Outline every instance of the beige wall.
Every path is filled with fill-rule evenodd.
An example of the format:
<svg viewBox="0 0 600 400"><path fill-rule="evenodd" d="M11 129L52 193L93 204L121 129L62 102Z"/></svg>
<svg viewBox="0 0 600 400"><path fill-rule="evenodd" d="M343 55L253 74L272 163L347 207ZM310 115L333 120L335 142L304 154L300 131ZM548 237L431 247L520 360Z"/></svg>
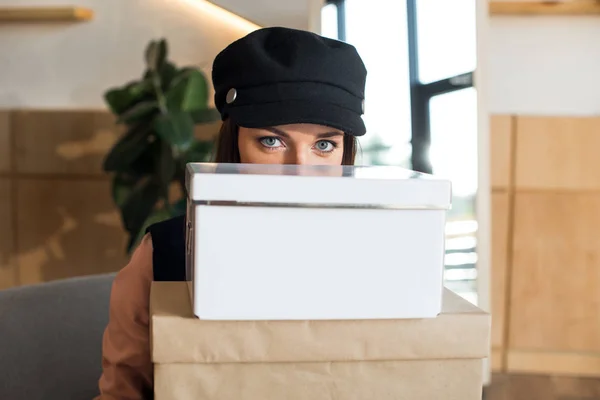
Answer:
<svg viewBox="0 0 600 400"><path fill-rule="evenodd" d="M600 32L600 19L597 15L579 16L521 16L491 16L485 37L486 55L482 58L485 77L487 107L492 115L588 116L600 114L600 92L596 89L600 84L600 76L597 72L600 64L600 46L596 45Z"/></svg>
<svg viewBox="0 0 600 400"><path fill-rule="evenodd" d="M492 207L493 238L492 265L493 365L495 369L514 372L557 373L600 376L600 207L600 159L596 156L600 143L600 117L542 117L541 116L496 116L492 118Z"/></svg>
<svg viewBox="0 0 600 400"><path fill-rule="evenodd" d="M256 26L203 0L78 0L74 5L88 7L94 11L94 19L88 22L74 23L3 24L0 36L0 47L4 55L0 59L0 108L97 109L104 108L102 96L107 87L122 84L141 75L144 67L143 54L145 47L150 40L164 36L169 41L171 58L179 65L194 65L203 68L209 76L212 62L216 54L232 41L253 30ZM65 5L65 1L53 0L0 0L0 6Z"/></svg>

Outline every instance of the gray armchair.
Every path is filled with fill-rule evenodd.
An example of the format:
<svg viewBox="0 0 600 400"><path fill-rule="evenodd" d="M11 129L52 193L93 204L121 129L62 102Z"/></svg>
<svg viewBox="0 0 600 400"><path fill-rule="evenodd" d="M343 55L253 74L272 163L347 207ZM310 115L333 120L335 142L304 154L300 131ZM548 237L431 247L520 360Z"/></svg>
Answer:
<svg viewBox="0 0 600 400"><path fill-rule="evenodd" d="M101 372L102 335L108 320L109 298L114 274L109 274L68 279L30 286L19 287L0 291L0 399L13 400L59 399L64 400L89 400L98 394L98 382Z"/></svg>

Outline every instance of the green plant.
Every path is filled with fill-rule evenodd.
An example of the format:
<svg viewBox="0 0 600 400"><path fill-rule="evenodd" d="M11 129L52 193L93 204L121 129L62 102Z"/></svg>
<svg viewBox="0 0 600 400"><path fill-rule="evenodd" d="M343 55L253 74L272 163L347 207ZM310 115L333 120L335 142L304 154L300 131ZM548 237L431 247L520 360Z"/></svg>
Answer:
<svg viewBox="0 0 600 400"><path fill-rule="evenodd" d="M148 225L181 214L185 212L185 165L189 162L209 161L212 150L212 142L195 139L194 125L216 121L220 118L217 111L208 107L208 85L205 76L199 69L192 67L179 68L167 60L168 48L165 38L149 42L145 52L146 70L140 79L129 82L122 86L111 88L105 92L104 98L109 108L117 116L117 123L126 126L125 132L104 158L103 170L113 175L112 193L115 204L119 207L123 224L130 237L126 251L131 251L139 241ZM180 189L178 195L173 195L173 187Z"/></svg>

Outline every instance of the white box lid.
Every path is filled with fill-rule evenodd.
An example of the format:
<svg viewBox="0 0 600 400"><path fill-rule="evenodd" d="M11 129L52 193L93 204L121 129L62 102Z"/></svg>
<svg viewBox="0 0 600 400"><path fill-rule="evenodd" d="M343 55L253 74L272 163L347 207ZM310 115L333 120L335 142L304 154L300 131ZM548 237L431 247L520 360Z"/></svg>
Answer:
<svg viewBox="0 0 600 400"><path fill-rule="evenodd" d="M300 205L387 207L426 209L432 208L447 209L451 204L451 182L448 180L398 167L390 166L329 166L307 165L255 164L223 163L188 163L186 170L186 185L188 196L192 201L207 204L216 204L220 202L237 203L256 203Z"/></svg>

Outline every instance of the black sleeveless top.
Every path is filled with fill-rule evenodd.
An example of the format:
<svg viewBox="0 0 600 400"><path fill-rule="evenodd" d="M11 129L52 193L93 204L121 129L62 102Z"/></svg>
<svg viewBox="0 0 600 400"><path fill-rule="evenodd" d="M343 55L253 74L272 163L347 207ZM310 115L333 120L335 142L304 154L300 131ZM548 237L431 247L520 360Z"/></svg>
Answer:
<svg viewBox="0 0 600 400"><path fill-rule="evenodd" d="M145 231L152 236L153 254L153 279L156 281L186 281L186 265L185 254L186 240L185 231L186 216L182 215L149 226Z"/></svg>

